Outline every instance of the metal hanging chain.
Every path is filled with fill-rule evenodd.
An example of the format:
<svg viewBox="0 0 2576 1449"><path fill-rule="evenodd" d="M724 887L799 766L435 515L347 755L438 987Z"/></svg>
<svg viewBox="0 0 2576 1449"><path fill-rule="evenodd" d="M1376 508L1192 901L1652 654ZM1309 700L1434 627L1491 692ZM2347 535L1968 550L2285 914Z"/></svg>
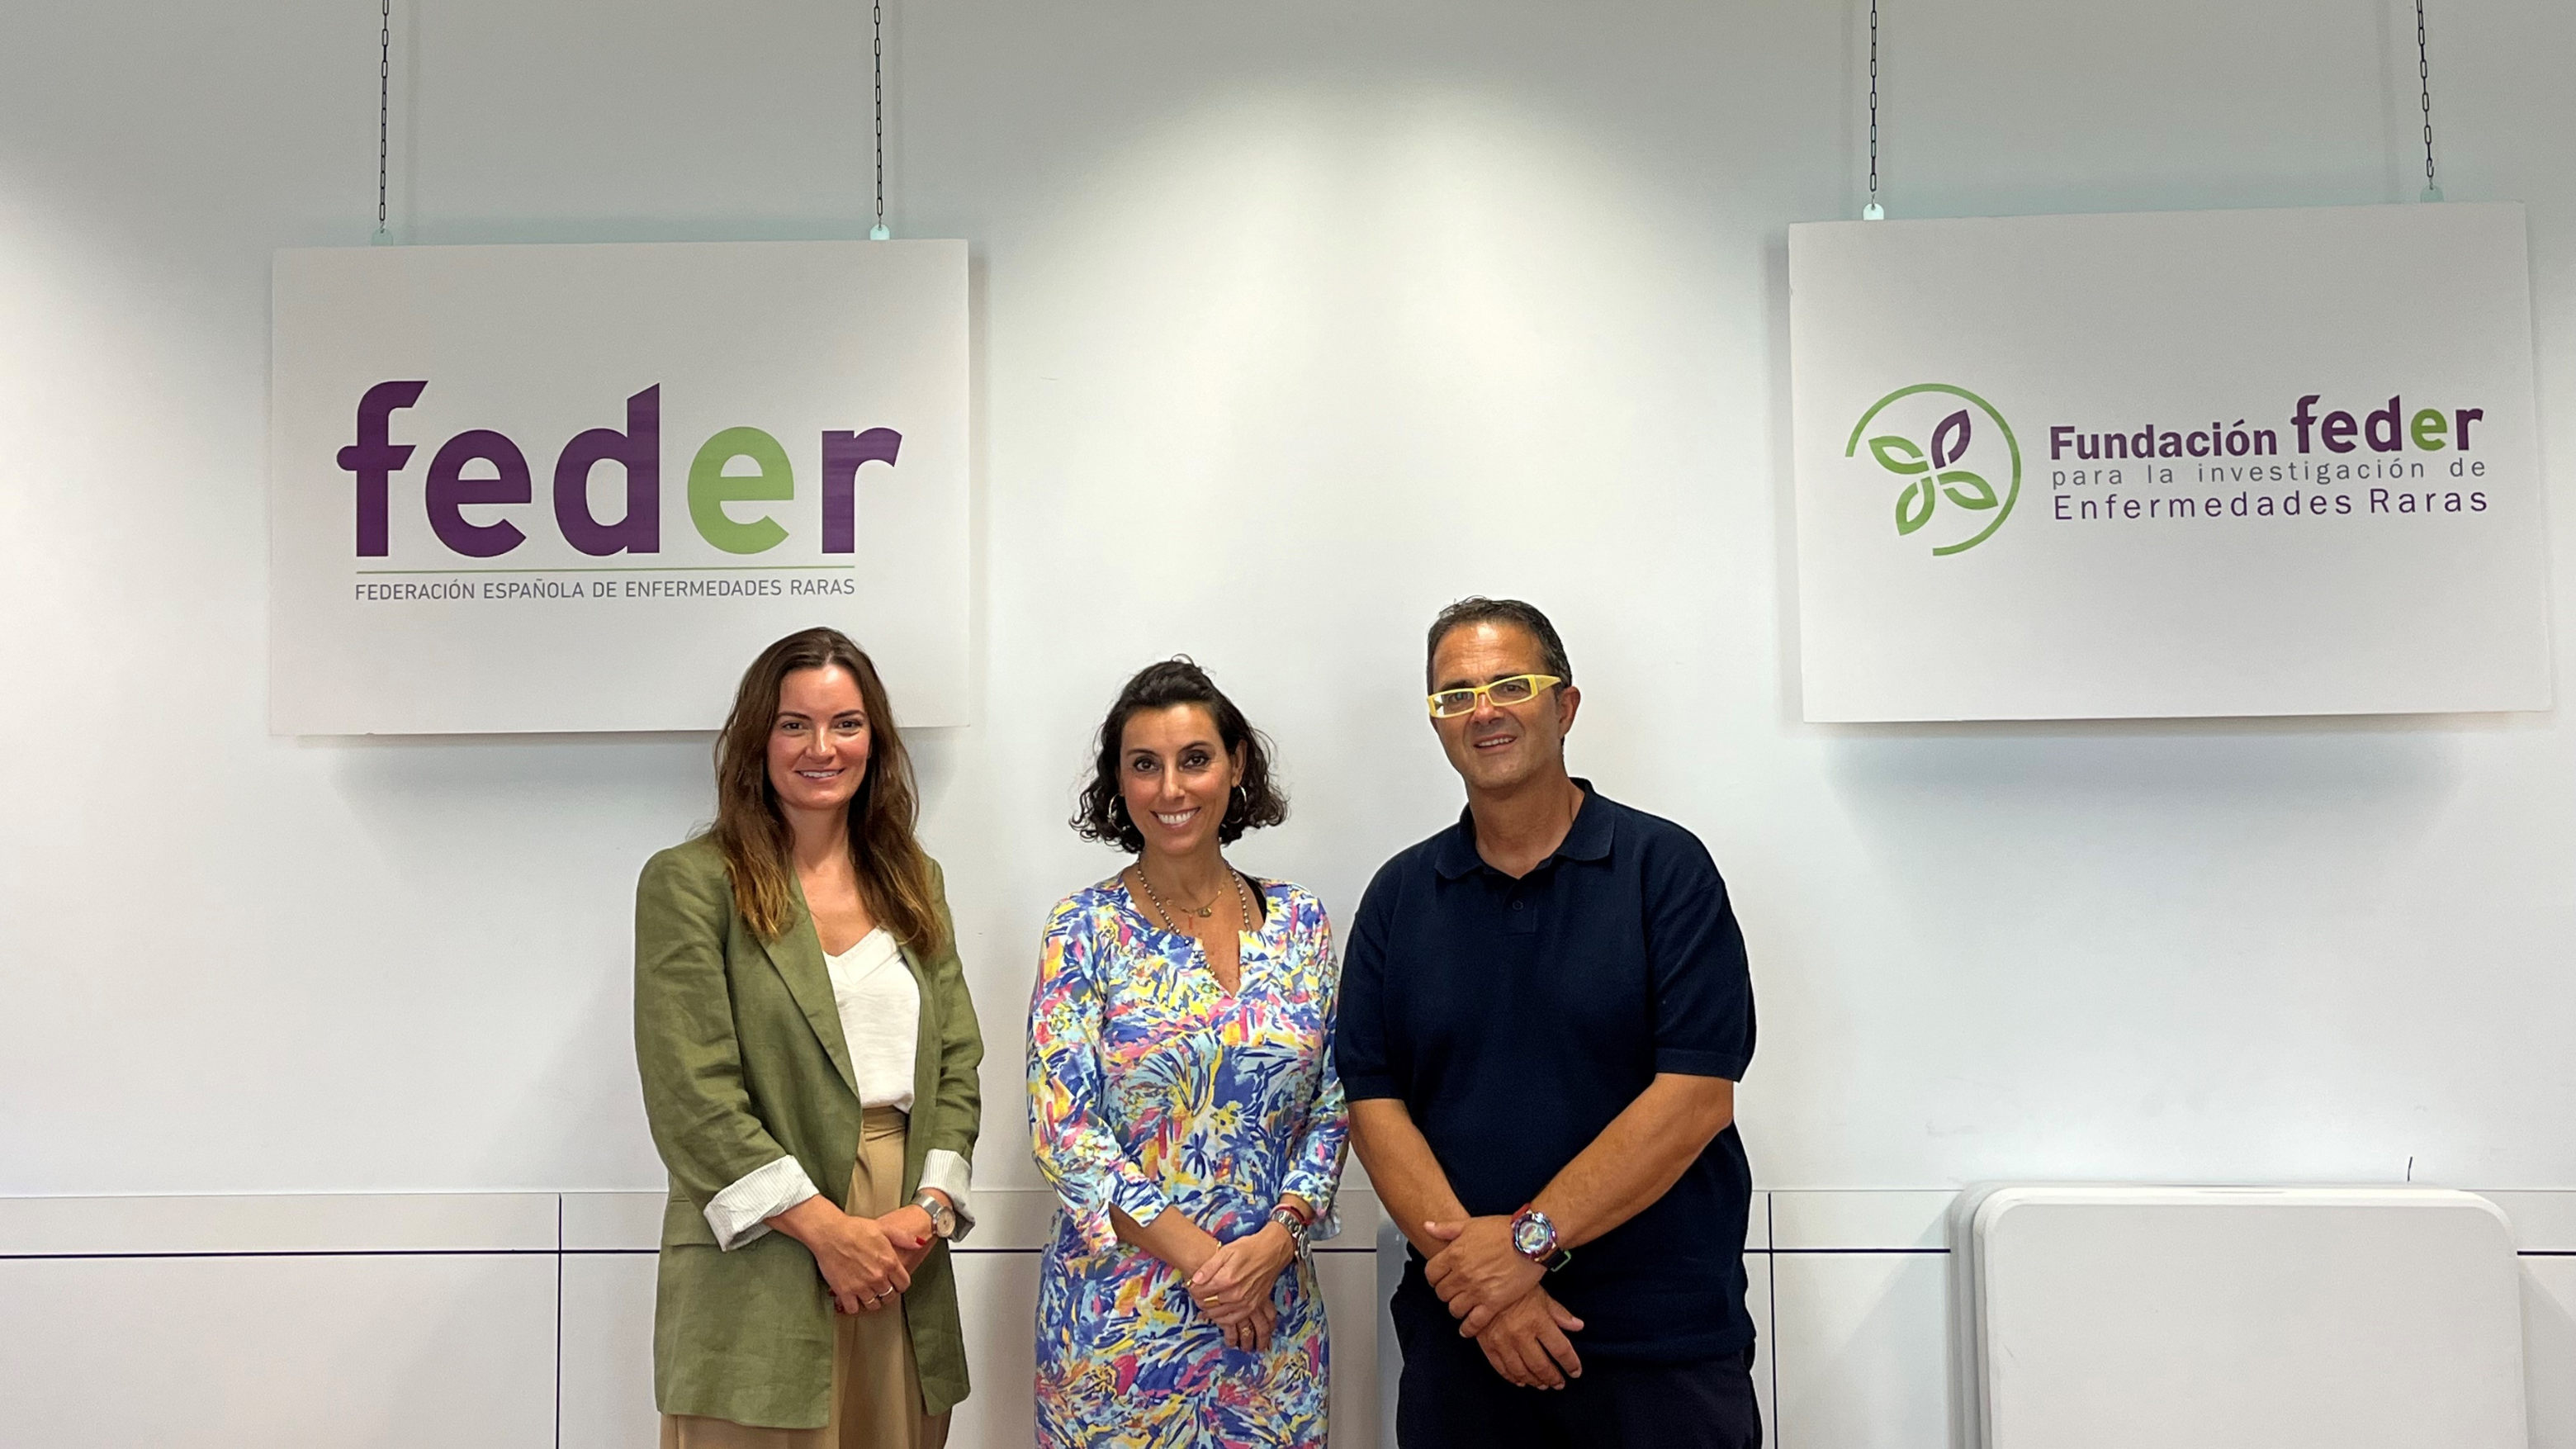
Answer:
<svg viewBox="0 0 2576 1449"><path fill-rule="evenodd" d="M883 65L883 0L873 0L874 45L875 218L870 234L873 240L888 240L890 232L885 222Z"/></svg>
<svg viewBox="0 0 2576 1449"><path fill-rule="evenodd" d="M2429 54L2423 0L2416 0L2417 35L2419 51L2419 75L2425 156L2425 186L2421 196L2423 201L2439 201L2444 198L2436 181L2431 102L2429 88Z"/></svg>
<svg viewBox="0 0 2576 1449"><path fill-rule="evenodd" d="M1868 199L1862 216L1867 220L1883 219L1884 213L1878 199L1879 191L1878 151L1879 147L1879 69L1878 48L1880 27L1878 0L1871 0L1869 43L1869 117L1868 130L1869 164Z"/></svg>
<svg viewBox="0 0 2576 1449"><path fill-rule="evenodd" d="M388 200L390 49L390 0L380 0L379 131L378 213L376 221L375 240L382 241L388 232Z"/></svg>

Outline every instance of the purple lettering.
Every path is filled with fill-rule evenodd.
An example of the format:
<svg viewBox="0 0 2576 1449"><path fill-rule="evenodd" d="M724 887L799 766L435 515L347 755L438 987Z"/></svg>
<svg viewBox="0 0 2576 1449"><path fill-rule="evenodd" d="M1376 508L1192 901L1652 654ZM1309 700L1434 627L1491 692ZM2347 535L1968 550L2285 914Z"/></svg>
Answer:
<svg viewBox="0 0 2576 1449"><path fill-rule="evenodd" d="M659 388L655 384L626 399L626 429L593 428L573 436L559 456L554 475L554 512L566 540L585 555L606 556L622 552L651 554L659 552ZM588 493L590 471L599 462L619 463L626 471L625 513L614 522L602 523L591 512Z"/></svg>
<svg viewBox="0 0 2576 1449"><path fill-rule="evenodd" d="M487 429L473 429L457 434L442 445L432 461L426 487L427 512L434 532L447 549L467 557L488 558L505 554L524 541L524 534L507 520L478 525L463 518L462 507L478 504L524 504L531 499L530 473L522 453L506 435ZM464 466L471 461L486 461L494 466L494 477L469 479L462 476Z"/></svg>
<svg viewBox="0 0 2576 1449"><path fill-rule="evenodd" d="M2392 395L2385 408L2371 412L2365 420L2364 434L2367 445L2374 452L2397 452L2403 448L2400 415L2400 398Z"/></svg>
<svg viewBox="0 0 2576 1449"><path fill-rule="evenodd" d="M2306 455L2310 450L2310 429L2316 420L2312 410L2313 404L2321 400L2320 395L2310 394L2301 397L2290 420L2297 434L2299 452Z"/></svg>
<svg viewBox="0 0 2576 1449"><path fill-rule="evenodd" d="M853 434L847 431L827 431L822 434L822 492L823 508L821 552L829 554L847 554L855 552L855 479L858 468L871 461L895 465L902 435L892 429L880 427Z"/></svg>
<svg viewBox="0 0 2576 1449"><path fill-rule="evenodd" d="M389 440L390 413L413 406L427 385L425 380L380 382L367 390L357 406L354 442L336 452L338 466L356 475L356 552L359 557L385 557L389 551L389 477L404 466L415 448L410 444L394 445Z"/></svg>

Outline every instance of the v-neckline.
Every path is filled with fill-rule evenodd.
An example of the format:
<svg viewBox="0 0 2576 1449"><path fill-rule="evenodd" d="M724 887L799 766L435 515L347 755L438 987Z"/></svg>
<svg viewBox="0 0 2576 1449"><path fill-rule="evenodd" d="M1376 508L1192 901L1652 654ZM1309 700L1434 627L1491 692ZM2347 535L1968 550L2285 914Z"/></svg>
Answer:
<svg viewBox="0 0 2576 1449"><path fill-rule="evenodd" d="M1148 930L1183 941L1204 978L1229 1008L1239 1003L1247 983L1247 966L1255 952L1247 947L1258 945L1259 922L1252 930L1237 929L1237 970L1235 988L1229 991L1216 972L1202 942L1187 932L1156 925L1126 880L1127 870L1123 869L1113 878L1126 903L1126 909ZM1248 877L1235 870L1235 876L1255 900L1263 896ZM1260 922L1267 923L1266 905ZM1238 922L1242 915L1238 898Z"/></svg>
<svg viewBox="0 0 2576 1449"><path fill-rule="evenodd" d="M846 978L849 984L855 985L872 979L901 958L900 944L881 926L874 926L846 950L836 954L825 948L826 968L834 974L836 987ZM863 958L862 954L879 935L887 936L886 943Z"/></svg>

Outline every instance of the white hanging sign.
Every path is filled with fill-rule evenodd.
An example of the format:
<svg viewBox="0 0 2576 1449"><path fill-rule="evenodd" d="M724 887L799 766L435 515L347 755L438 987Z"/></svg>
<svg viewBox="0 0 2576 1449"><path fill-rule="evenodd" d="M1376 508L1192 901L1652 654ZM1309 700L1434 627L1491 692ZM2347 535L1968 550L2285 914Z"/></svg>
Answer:
<svg viewBox="0 0 2576 1449"><path fill-rule="evenodd" d="M2519 205L2451 205L1800 225L1789 236L1803 713L1815 722L2538 710L2551 705L2544 494L2537 456L2525 225Z"/></svg>
<svg viewBox="0 0 2576 1449"><path fill-rule="evenodd" d="M720 724L741 669L773 638L819 623L845 629L876 659L903 724L952 725L966 721L967 549L967 249L959 241L379 248L281 251L275 259L271 480L271 728L289 734L704 730Z"/></svg>

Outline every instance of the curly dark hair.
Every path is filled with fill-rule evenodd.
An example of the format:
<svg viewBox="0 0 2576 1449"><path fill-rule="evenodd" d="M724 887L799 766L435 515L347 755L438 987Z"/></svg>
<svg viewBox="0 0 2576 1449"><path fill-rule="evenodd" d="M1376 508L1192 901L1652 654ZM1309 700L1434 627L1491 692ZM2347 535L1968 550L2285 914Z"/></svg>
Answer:
<svg viewBox="0 0 2576 1449"><path fill-rule="evenodd" d="M1248 830L1277 825L1287 819L1287 799L1272 777L1270 742L1214 684L1205 671L1187 656L1178 656L1140 669L1123 687L1098 731L1093 775L1082 791L1070 825L1082 838L1115 845L1131 854L1142 854L1144 838L1116 806L1120 801L1120 756L1125 723L1138 712L1193 704L1207 710L1229 755L1241 751L1244 772L1219 825L1219 842L1231 845Z"/></svg>

